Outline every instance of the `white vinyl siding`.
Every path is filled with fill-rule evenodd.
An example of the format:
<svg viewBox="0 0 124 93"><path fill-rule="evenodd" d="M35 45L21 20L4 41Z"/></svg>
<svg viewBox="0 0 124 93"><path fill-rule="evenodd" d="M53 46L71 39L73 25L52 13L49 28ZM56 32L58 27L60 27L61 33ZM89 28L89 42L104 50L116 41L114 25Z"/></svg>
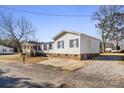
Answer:
<svg viewBox="0 0 124 93"><path fill-rule="evenodd" d="M88 40L88 48L91 48L91 40Z"/></svg>
<svg viewBox="0 0 124 93"><path fill-rule="evenodd" d="M91 38L84 35L82 35L81 38L80 45L81 43L80 47L81 45L80 49L81 47L81 52L82 54L85 53L83 54L94 53L100 53L100 40Z"/></svg>

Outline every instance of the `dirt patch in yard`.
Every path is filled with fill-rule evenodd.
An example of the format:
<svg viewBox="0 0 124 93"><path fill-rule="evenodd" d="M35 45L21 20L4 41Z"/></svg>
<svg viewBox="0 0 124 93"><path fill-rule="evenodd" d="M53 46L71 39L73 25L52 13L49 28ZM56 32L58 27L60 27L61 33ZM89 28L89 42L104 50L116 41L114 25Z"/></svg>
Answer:
<svg viewBox="0 0 124 93"><path fill-rule="evenodd" d="M43 61L39 63L39 64L51 66L60 68L66 70L71 70L69 71L77 70L86 66L88 66L86 65L93 63L90 61L82 61L70 59L58 58L49 58L49 60Z"/></svg>

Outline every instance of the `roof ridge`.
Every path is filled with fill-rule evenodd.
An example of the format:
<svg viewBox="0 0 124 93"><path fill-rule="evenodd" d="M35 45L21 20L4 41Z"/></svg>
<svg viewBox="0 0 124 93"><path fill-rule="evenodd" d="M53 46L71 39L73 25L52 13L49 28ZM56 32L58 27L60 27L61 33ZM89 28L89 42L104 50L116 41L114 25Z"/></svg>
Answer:
<svg viewBox="0 0 124 93"><path fill-rule="evenodd" d="M12 47L4 46L5 45L0 45L1 46L9 48L13 48Z"/></svg>
<svg viewBox="0 0 124 93"><path fill-rule="evenodd" d="M73 31L63 30L63 33L65 31L66 32L75 33L80 35L84 35L88 37L93 38L99 40L101 40L97 38L86 34L85 33Z"/></svg>

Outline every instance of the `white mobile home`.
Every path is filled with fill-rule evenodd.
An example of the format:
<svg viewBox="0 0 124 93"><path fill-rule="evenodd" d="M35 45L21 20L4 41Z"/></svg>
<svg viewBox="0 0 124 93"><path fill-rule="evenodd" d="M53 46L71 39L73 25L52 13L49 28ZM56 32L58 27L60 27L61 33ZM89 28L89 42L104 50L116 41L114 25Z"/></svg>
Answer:
<svg viewBox="0 0 124 93"><path fill-rule="evenodd" d="M14 53L13 50L13 48L8 47L0 45L0 54L10 54Z"/></svg>
<svg viewBox="0 0 124 93"><path fill-rule="evenodd" d="M91 57L96 56L100 53L100 40L96 38L86 35L82 33L72 32L67 31L63 31L59 33L53 38L53 42L48 42L40 44L40 49L41 49L43 53L47 54L48 56L63 57L81 59L87 59Z"/></svg>
<svg viewBox="0 0 124 93"><path fill-rule="evenodd" d="M97 56L100 52L100 40L96 38L86 35L82 33L72 32L66 31L62 31L64 32L61 32L54 37L53 39L54 41L50 43L47 43L46 46L43 46L44 44L42 46L42 51L43 49L44 53L46 53L51 56L69 57L79 59L85 59L89 58L93 56ZM47 47L48 48L45 48L43 47ZM50 45L51 48L49 48Z"/></svg>

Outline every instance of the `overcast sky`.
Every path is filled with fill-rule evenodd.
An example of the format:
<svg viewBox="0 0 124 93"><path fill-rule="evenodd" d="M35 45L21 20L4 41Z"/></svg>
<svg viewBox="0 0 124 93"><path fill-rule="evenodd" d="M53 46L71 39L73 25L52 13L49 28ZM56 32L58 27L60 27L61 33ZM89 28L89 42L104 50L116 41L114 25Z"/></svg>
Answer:
<svg viewBox="0 0 124 93"><path fill-rule="evenodd" d="M41 6L4 6L2 7L6 7L11 9L0 8L0 12L8 13L12 13L15 17L25 16L27 19L31 21L36 30L35 37L35 39L38 39L38 41L51 41L52 39L55 35L63 30L73 31L77 32L81 32L85 34L90 35L95 37L100 38L100 36L97 29L95 27L95 21L92 20L91 17L92 16L94 12L98 10L99 6L90 6L84 5L78 6L52 6L54 5L48 6L43 5ZM27 13L26 11L47 13L51 14L66 15L83 15L85 16L78 17L74 17L58 16L44 15L33 13ZM23 10L26 12L17 11L12 9Z"/></svg>

